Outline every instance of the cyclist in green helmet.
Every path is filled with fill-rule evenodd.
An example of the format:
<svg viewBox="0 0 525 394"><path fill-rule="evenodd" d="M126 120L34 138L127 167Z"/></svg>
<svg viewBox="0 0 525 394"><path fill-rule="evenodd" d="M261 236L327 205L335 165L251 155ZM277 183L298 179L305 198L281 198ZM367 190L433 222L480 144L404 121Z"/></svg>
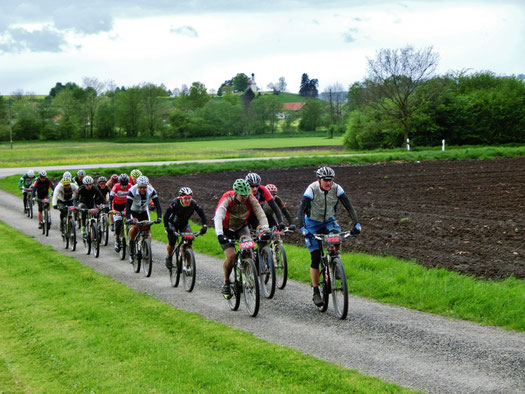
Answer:
<svg viewBox="0 0 525 394"><path fill-rule="evenodd" d="M131 185L135 185L136 183L137 178L143 175L141 171L138 169L133 169L130 173L130 181Z"/></svg>
<svg viewBox="0 0 525 394"><path fill-rule="evenodd" d="M234 244L230 240L237 240L243 238L250 238L250 231L248 227L247 220L252 212L255 214L263 230L268 230L268 222L264 211L257 200L251 193L251 189L249 183L243 179L237 179L233 185L233 190L228 191L223 194L219 201L215 212L214 225L218 240L225 254L225 258L223 266L224 274L224 284L221 291L223 295L231 295L231 291L229 283L229 277L234 264L235 254Z"/></svg>

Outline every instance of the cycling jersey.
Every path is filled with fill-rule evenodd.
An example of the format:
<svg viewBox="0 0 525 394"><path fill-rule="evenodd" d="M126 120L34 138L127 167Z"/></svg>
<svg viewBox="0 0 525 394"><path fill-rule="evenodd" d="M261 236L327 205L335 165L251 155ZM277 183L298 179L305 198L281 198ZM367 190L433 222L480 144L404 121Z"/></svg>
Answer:
<svg viewBox="0 0 525 394"><path fill-rule="evenodd" d="M87 208L93 208L98 200L105 200L99 190L93 186L91 189L87 189L86 185L83 185L78 188L77 193L77 197L76 201L80 204L85 204Z"/></svg>
<svg viewBox="0 0 525 394"><path fill-rule="evenodd" d="M282 213L271 194L265 186L260 185L257 189L256 193L254 195L255 198L259 203L263 209L266 209L265 201L269 203L267 204L271 209L275 215L278 223L283 223ZM261 223L257 219L256 215L253 212L248 219L248 223L251 228L255 228Z"/></svg>
<svg viewBox="0 0 525 394"><path fill-rule="evenodd" d="M129 220L130 216L137 217L137 214L141 214L148 213L149 209L149 205L152 200L157 210L157 218L162 218L161 208L157 193L154 188L148 185L144 194L141 194L137 184L129 189L127 196L126 207L126 216Z"/></svg>
<svg viewBox="0 0 525 394"><path fill-rule="evenodd" d="M262 206L264 206L265 202L273 199L273 197L270 192L269 192L265 186L260 185L254 195L257 200L260 204Z"/></svg>
<svg viewBox="0 0 525 394"><path fill-rule="evenodd" d="M52 206L57 206L59 202L63 202L72 201L76 196L78 188L77 184L71 183L69 188L67 190L62 183L58 183L53 193Z"/></svg>
<svg viewBox="0 0 525 394"><path fill-rule="evenodd" d="M32 185L35 181L36 180L34 176L32 177L30 177L26 174L25 174L20 178L18 186L25 189L31 188Z"/></svg>
<svg viewBox="0 0 525 394"><path fill-rule="evenodd" d="M77 176L73 178L73 180L79 187L83 185L83 177L81 180L81 178Z"/></svg>
<svg viewBox="0 0 525 394"><path fill-rule="evenodd" d="M107 197L111 190L109 189L107 185L103 188L99 188L101 187L98 185L92 186L97 189L104 198L103 199L99 197L97 199L96 203L99 204L107 204L108 200L107 201Z"/></svg>
<svg viewBox="0 0 525 394"><path fill-rule="evenodd" d="M181 231L185 229L188 224L190 218L194 212L198 212L197 213L201 219L203 225L207 225L207 220L201 205L196 201L192 199L188 207L184 206L181 202L180 197L177 197L171 202L166 211L163 218L164 227L168 228L169 224L173 225L176 231Z"/></svg>
<svg viewBox="0 0 525 394"><path fill-rule="evenodd" d="M261 206L253 195L249 195L245 202L241 202L235 198L236 192L232 190L224 193L219 201L215 212L214 223L215 230L217 235L223 235L225 229L236 231L247 225L247 219L252 212L255 214L260 225L264 228L268 228L268 222Z"/></svg>
<svg viewBox="0 0 525 394"><path fill-rule="evenodd" d="M41 200L49 197L49 189L53 190L53 184L47 177L43 180L39 178L38 178L33 185L33 196L37 195L37 198Z"/></svg>
<svg viewBox="0 0 525 394"><path fill-rule="evenodd" d="M132 186L128 183L129 184L125 186L122 186L120 183L116 183L111 190L110 195L110 201L114 204L125 204L127 200L127 198L128 192L131 187Z"/></svg>

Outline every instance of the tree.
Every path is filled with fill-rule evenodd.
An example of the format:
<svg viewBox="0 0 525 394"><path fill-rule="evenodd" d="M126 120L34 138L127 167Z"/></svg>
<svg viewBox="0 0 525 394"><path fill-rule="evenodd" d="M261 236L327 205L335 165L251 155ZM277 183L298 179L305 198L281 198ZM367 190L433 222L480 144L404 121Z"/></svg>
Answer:
<svg viewBox="0 0 525 394"><path fill-rule="evenodd" d="M115 137L116 132L115 127L116 122L115 119L115 106L113 102L110 98L102 96L103 98L97 107L97 111L95 121L95 128L96 134L98 138L110 138Z"/></svg>
<svg viewBox="0 0 525 394"><path fill-rule="evenodd" d="M200 82L193 82L189 90L188 98L190 104L190 108L194 110L198 108L202 108L211 98L207 92L205 85Z"/></svg>
<svg viewBox="0 0 525 394"><path fill-rule="evenodd" d="M84 84L86 94L85 107L87 115L87 122L89 125L90 133L90 137L93 138L94 136L94 127L96 111L100 101L100 96L103 91L105 87L105 83L98 81L98 79L93 77L83 77L83 86Z"/></svg>
<svg viewBox="0 0 525 394"><path fill-rule="evenodd" d="M239 92L244 92L248 87L248 81L249 79L247 75L243 73L238 73L232 80L232 84L234 91Z"/></svg>
<svg viewBox="0 0 525 394"><path fill-rule="evenodd" d="M142 100L142 93L140 87L134 86L124 90L120 90L115 97L116 115L116 125L124 129L128 137L137 137L142 128L143 111Z"/></svg>
<svg viewBox="0 0 525 394"><path fill-rule="evenodd" d="M300 110L302 115L301 120L299 124L299 129L306 131L316 131L317 127L322 125L323 109L322 103L320 100L316 100L312 99L307 102Z"/></svg>
<svg viewBox="0 0 525 394"><path fill-rule="evenodd" d="M149 131L150 136L154 136L155 129L159 128L161 124L160 111L161 101L159 97L166 96L167 92L162 86L157 86L151 83L147 83L141 86L143 109L146 129Z"/></svg>
<svg viewBox="0 0 525 394"><path fill-rule="evenodd" d="M329 105L330 123L332 125L339 123L342 117L342 107L345 101L345 96L344 87L339 83L337 82L332 85L330 85L325 89L325 93L328 98Z"/></svg>
<svg viewBox="0 0 525 394"><path fill-rule="evenodd" d="M316 98L318 95L318 79L309 79L308 74L304 73L303 74L301 80L300 91L299 89L299 94L304 97L309 97Z"/></svg>
<svg viewBox="0 0 525 394"><path fill-rule="evenodd" d="M277 120L277 114L281 111L283 106L281 102L278 97L271 95L265 95L258 98L252 101L252 105L257 116L260 121L269 126L271 133L274 133Z"/></svg>
<svg viewBox="0 0 525 394"><path fill-rule="evenodd" d="M276 83L269 83L267 86L267 88L273 90L273 93L277 95L278 94L282 92L285 92L287 87L287 84L284 77L280 77L278 82Z"/></svg>
<svg viewBox="0 0 525 394"><path fill-rule="evenodd" d="M383 114L399 122L403 131L405 143L409 136L409 120L418 107L413 97L416 89L433 74L437 66L439 55L430 47L419 50L415 50L411 45L407 47L393 50L389 49L381 49L377 54L375 59L367 59L367 76L366 91L369 97L368 102L376 108L381 110Z"/></svg>

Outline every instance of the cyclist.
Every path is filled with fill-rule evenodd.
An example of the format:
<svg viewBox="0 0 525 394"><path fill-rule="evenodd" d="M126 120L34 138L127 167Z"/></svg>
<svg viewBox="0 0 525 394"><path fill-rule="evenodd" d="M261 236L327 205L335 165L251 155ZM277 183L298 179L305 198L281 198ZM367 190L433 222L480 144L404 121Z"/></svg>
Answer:
<svg viewBox="0 0 525 394"><path fill-rule="evenodd" d="M37 203L38 201L38 215L39 229L43 228L42 227L42 219L43 203L41 200L49 198L49 190L53 191L54 187L53 183L47 178L47 172L44 170L40 170L39 174L39 178L37 179L33 185L32 196L38 198Z"/></svg>
<svg viewBox="0 0 525 394"><path fill-rule="evenodd" d="M133 224L133 223L138 221L149 220L149 205L152 200L155 205L157 213L157 218L155 223L160 223L162 220L162 215L161 208L157 193L153 187L149 185L149 179L145 176L139 176L136 181L138 183L130 188L127 195L126 208L126 215L127 223L131 225L131 228L129 233L130 245L130 262L133 262L135 251L135 239L138 233L138 226Z"/></svg>
<svg viewBox="0 0 525 394"><path fill-rule="evenodd" d="M77 185L77 186L81 187L83 184L83 179L86 175L86 172L83 170L78 170L77 175L74 179L74 181Z"/></svg>
<svg viewBox="0 0 525 394"><path fill-rule="evenodd" d="M67 207L74 205L74 200L77 194L78 186L72 181L71 174L66 173L61 180L56 186L53 194L52 205L54 209L60 210L60 231L63 232L64 230L64 225L63 220L67 214Z"/></svg>
<svg viewBox="0 0 525 394"><path fill-rule="evenodd" d="M94 179L90 176L84 176L82 181L83 185L78 188L77 193L76 205L78 209L83 209L81 212L81 231L83 237L86 233L85 225L86 225L87 212L84 210L94 208L97 201L105 200L105 199L101 192L97 188L93 187Z"/></svg>
<svg viewBox="0 0 525 394"><path fill-rule="evenodd" d="M268 230L268 222L261 206L251 192L250 184L245 179L237 179L233 184L233 190L228 191L223 194L219 201L215 212L214 225L218 240L225 254L225 259L223 264L224 278L224 284L222 287L221 293L226 296L231 296L231 290L229 281L229 277L233 267L235 258L235 253L234 244L230 240L237 240L241 238L250 238L250 232L247 221L250 214L254 213L263 230ZM270 239L270 232L265 232L265 239Z"/></svg>
<svg viewBox="0 0 525 394"><path fill-rule="evenodd" d="M261 177L255 173L248 173L244 179L249 183L251 190L252 194L264 209L265 203L267 202L269 206L274 213L277 219L278 223L278 228L281 230L286 227L283 221L282 214L279 208L275 202L272 196L265 186L260 185L261 181ZM248 219L248 223L251 228L256 228L259 224L258 220L254 213L251 213Z"/></svg>
<svg viewBox="0 0 525 394"><path fill-rule="evenodd" d="M110 205L113 210L120 212L124 212L126 207L127 195L129 190L131 186L129 182L129 178L127 174L123 173L118 178L119 182L114 185L110 193ZM115 242L115 250L118 254L121 246L119 236L123 223L122 219L114 221L114 226L115 234L114 232ZM111 215L111 219L113 222L113 215Z"/></svg>
<svg viewBox="0 0 525 394"><path fill-rule="evenodd" d="M35 181L35 174L33 170L29 170L19 179L19 183L18 185L19 187L22 191L23 195L24 213L26 213L27 212L26 207L27 203L27 199L32 197L27 192L31 193L32 186Z"/></svg>
<svg viewBox="0 0 525 394"><path fill-rule="evenodd" d="M133 169L130 173L130 182L133 187L136 183L137 178L143 175L141 171L138 169Z"/></svg>
<svg viewBox="0 0 525 394"><path fill-rule="evenodd" d="M286 218L290 230L295 230L295 225L293 224L293 220L283 200L277 195L278 191L277 187L273 184L267 184L265 187L270 193L281 211ZM263 207L269 223L270 228L277 226L277 223L273 211L269 205L265 204Z"/></svg>
<svg viewBox="0 0 525 394"><path fill-rule="evenodd" d="M177 238L173 232L191 232L192 230L189 224L189 219L195 211L201 219L202 225L201 234L205 234L207 231L207 220L201 205L192 198L193 192L189 187L182 187L177 194L180 196L172 200L164 214L163 221L169 241L167 247L166 267L170 270L172 269L172 259Z"/></svg>
<svg viewBox="0 0 525 394"><path fill-rule="evenodd" d="M112 174L110 178L107 182L107 187L111 190L115 184L119 182L119 176L116 174Z"/></svg>
<svg viewBox="0 0 525 394"><path fill-rule="evenodd" d="M356 212L350 200L341 186L334 182L335 174L334 170L329 167L323 166L316 171L317 181L310 184L304 193L298 212L298 222L307 247L311 255L311 260L310 273L313 289L313 301L316 306L322 307L324 303L319 291L319 266L321 257L318 242L313 236L313 234L334 232L336 233L342 231L334 216L338 202L341 202L349 214L353 224L351 232L354 235L359 234L361 229Z"/></svg>

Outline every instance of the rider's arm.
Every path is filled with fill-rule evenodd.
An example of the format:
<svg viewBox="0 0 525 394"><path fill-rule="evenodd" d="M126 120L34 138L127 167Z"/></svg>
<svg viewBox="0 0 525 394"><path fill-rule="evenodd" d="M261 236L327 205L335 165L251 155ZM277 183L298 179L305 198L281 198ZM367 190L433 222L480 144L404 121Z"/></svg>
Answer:
<svg viewBox="0 0 525 394"><path fill-rule="evenodd" d="M200 204L196 203L195 206L196 204L195 210L201 219L202 224L203 226L207 226L207 219L203 209L202 210L202 206Z"/></svg>
<svg viewBox="0 0 525 394"><path fill-rule="evenodd" d="M231 201L235 198L234 195L228 195L227 191L220 199L215 212L214 221L214 225L215 231L217 236L224 234L223 222L226 217L228 210L228 205L233 202Z"/></svg>
<svg viewBox="0 0 525 394"><path fill-rule="evenodd" d="M170 221L169 220L171 215L173 211L172 206L170 203L163 216L163 224L166 229L168 229Z"/></svg>
<svg viewBox="0 0 525 394"><path fill-rule="evenodd" d="M312 199L305 195L303 195L303 197L297 213L298 222L298 226L300 227L304 227L305 223L304 224L304 219L307 211L309 210Z"/></svg>
<svg viewBox="0 0 525 394"><path fill-rule="evenodd" d="M354 225L359 222L358 221L357 214L350 200L346 194L346 193L341 194L343 195L338 196L339 200L348 212Z"/></svg>
<svg viewBox="0 0 525 394"><path fill-rule="evenodd" d="M23 188L24 186L24 176L22 176L19 180L18 186L20 187L18 188Z"/></svg>
<svg viewBox="0 0 525 394"><path fill-rule="evenodd" d="M283 223L283 219L281 211L277 205L274 199L272 197L272 199L268 201L269 206L271 207L274 212L276 216L278 224Z"/></svg>
<svg viewBox="0 0 525 394"><path fill-rule="evenodd" d="M131 218L131 207L133 203L133 195L129 192L128 191L128 196L126 200L126 205L125 212L127 221L128 220Z"/></svg>
<svg viewBox="0 0 525 394"><path fill-rule="evenodd" d="M155 206L157 213L157 218L162 218L162 212L160 202L157 195L155 195L152 200Z"/></svg>
<svg viewBox="0 0 525 394"><path fill-rule="evenodd" d="M263 209L257 200L252 194L248 198L247 203L251 205L254 212L256 216L260 226L264 229L268 229L269 227L268 221Z"/></svg>
<svg viewBox="0 0 525 394"><path fill-rule="evenodd" d="M52 205L54 208L56 205L57 207L59 194L62 195L63 195L63 186L60 182L56 187L55 193L53 193L52 201Z"/></svg>

